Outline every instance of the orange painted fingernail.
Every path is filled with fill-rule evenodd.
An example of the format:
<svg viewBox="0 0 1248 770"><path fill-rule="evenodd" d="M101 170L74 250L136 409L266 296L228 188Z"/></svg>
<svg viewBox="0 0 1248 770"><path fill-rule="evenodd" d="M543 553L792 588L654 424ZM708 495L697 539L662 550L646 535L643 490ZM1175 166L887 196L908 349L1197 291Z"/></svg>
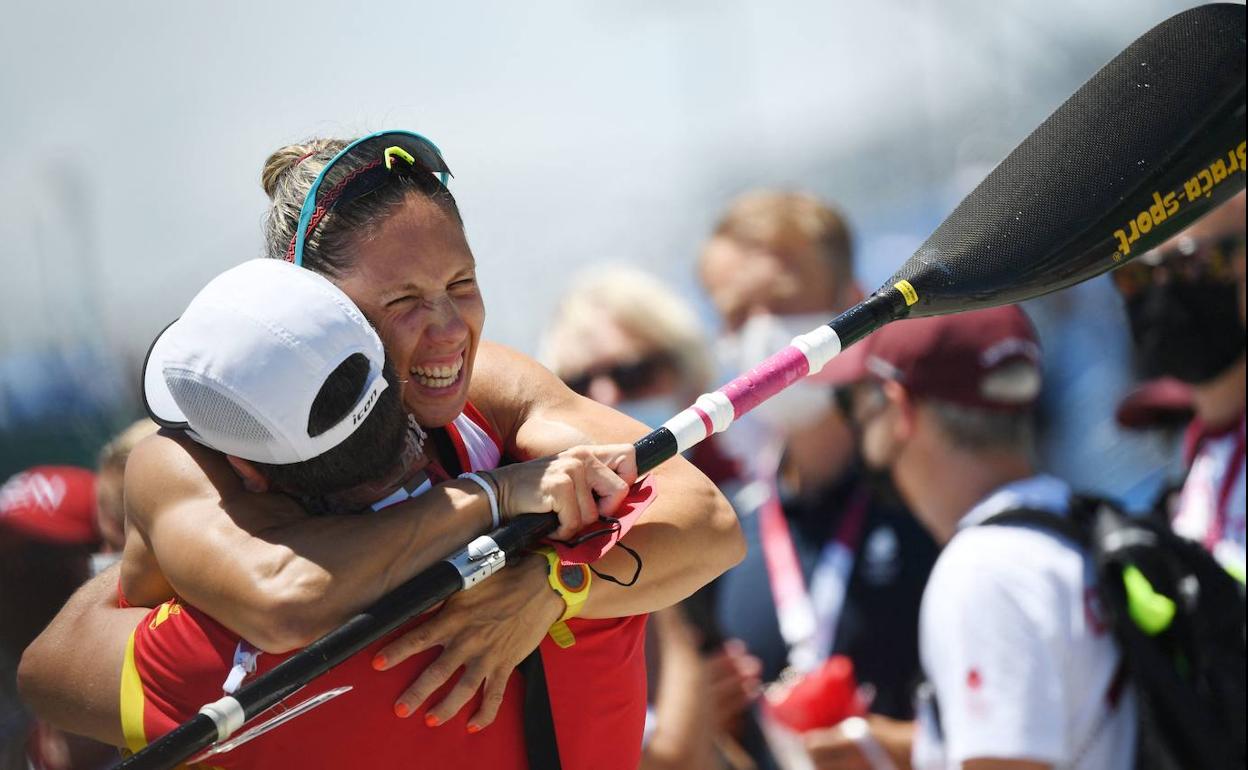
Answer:
<svg viewBox="0 0 1248 770"><path fill-rule="evenodd" d="M470 734L474 734L479 733L482 729L479 725L473 724L469 724L467 727L467 732Z"/></svg>
<svg viewBox="0 0 1248 770"><path fill-rule="evenodd" d="M425 718L425 723L430 727L435 727L441 724L441 720L432 714L427 714Z"/></svg>
<svg viewBox="0 0 1248 770"><path fill-rule="evenodd" d="M396 715L401 718L406 718L411 714L411 710L405 703L399 702L394 705L394 711Z"/></svg>
<svg viewBox="0 0 1248 770"><path fill-rule="evenodd" d="M386 667L387 661L386 657L382 654L379 653L372 658L372 667L376 670L382 670Z"/></svg>

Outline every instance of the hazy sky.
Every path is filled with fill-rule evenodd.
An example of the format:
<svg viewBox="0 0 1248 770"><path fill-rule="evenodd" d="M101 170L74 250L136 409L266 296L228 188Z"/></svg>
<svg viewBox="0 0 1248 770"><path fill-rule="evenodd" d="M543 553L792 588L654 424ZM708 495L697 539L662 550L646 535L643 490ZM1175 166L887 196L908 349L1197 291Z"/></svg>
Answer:
<svg viewBox="0 0 1248 770"><path fill-rule="evenodd" d="M605 260L630 261L656 270L692 296L691 262L716 212L731 195L754 184L805 186L838 199L861 223L869 279L885 278L963 192L1088 75L1136 35L1186 3L1131 0L1076 2L658 2L417 3L235 2L193 4L141 1L122 3L15 3L0 30L0 254L4 269L0 353L85 334L133 357L211 275L259 252L259 221L265 202L257 180L262 161L273 147L314 134L354 134L386 127L407 127L433 136L448 156L489 303L488 335L530 351L554 298L575 270Z"/></svg>
<svg viewBox="0 0 1248 770"><path fill-rule="evenodd" d="M9 3L0 35L0 427L8 405L39 398L54 412L93 387L105 402L123 379L134 385L146 345L212 275L260 252L260 220L266 204L257 176L270 150L314 134L353 135L383 128L404 127L432 136L447 155L489 306L486 335L532 353L559 293L578 271L609 260L649 267L706 310L693 277L693 260L717 213L734 194L759 185L808 188L842 204L857 229L862 273L871 289L892 272L981 177L1081 83L1140 33L1191 3L1156 0L873 0L869 2L700 0L331 3L326 0L194 3L137 0L113 3ZM1125 332L1114 298L1095 288L1058 299L1057 320L1090 314L1091 322L1055 330L1054 359L1090 351L1057 369L1052 391L1074 404L1072 436L1104 425L1113 449L1112 404L1124 376ZM1133 463L1131 453L1103 448L1097 478L1109 478L1104 462ZM33 363L32 354L80 355L57 368ZM105 425L77 442L87 458ZM135 392L128 390L126 410L138 410ZM33 455L19 453L6 461L16 467ZM1070 454L1073 471L1093 466Z"/></svg>

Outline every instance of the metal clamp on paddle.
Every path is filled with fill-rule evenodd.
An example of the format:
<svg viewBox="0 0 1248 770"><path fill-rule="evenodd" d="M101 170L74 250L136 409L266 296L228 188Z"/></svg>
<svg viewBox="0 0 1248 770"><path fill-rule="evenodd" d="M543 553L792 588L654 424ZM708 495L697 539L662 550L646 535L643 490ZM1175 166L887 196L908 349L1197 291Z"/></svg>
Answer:
<svg viewBox="0 0 1248 770"><path fill-rule="evenodd" d="M460 574L463 588L467 589L492 575L506 565L506 554L489 534L477 538L447 560Z"/></svg>

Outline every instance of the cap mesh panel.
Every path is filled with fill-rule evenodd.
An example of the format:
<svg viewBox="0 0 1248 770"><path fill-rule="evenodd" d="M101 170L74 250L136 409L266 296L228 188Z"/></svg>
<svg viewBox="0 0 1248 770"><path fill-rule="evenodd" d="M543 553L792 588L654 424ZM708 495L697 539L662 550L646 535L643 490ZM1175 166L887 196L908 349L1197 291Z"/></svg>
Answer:
<svg viewBox="0 0 1248 770"><path fill-rule="evenodd" d="M203 426L212 426L209 434L254 445L265 444L271 441L273 436L265 427L242 407L228 397L190 376L174 371L165 371L165 380L177 404L183 411L191 427L200 426L197 431L204 434ZM210 435L204 435L204 439L209 439Z"/></svg>

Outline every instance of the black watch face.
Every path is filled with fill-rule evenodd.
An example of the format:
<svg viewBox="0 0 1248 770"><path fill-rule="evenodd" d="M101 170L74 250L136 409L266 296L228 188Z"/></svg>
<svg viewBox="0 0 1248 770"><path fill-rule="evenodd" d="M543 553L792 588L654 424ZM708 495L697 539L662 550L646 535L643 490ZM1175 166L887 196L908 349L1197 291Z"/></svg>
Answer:
<svg viewBox="0 0 1248 770"><path fill-rule="evenodd" d="M559 570L559 580L567 589L574 592L582 589L586 584L585 571L583 565L560 565Z"/></svg>

